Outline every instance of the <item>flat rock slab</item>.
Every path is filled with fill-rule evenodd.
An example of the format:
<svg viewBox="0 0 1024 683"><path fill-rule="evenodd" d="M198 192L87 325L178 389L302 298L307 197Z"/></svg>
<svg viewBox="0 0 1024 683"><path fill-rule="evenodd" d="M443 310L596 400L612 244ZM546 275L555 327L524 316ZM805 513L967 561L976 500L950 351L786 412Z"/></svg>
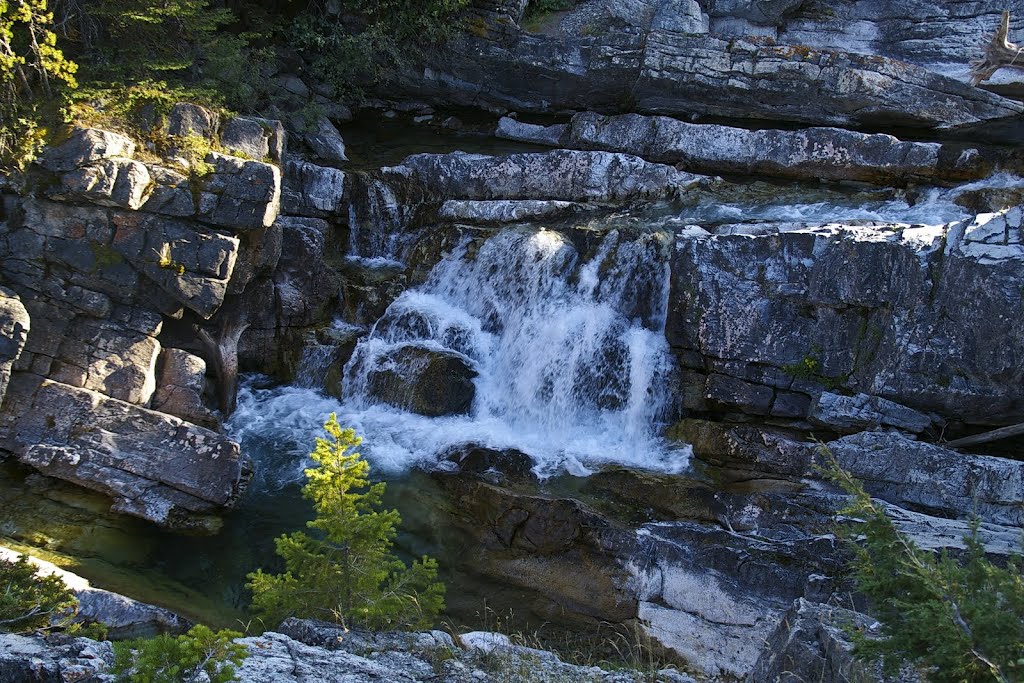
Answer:
<svg viewBox="0 0 1024 683"><path fill-rule="evenodd" d="M232 505L246 485L250 465L236 443L219 434L168 415L151 411L90 391L19 373L12 378L5 410L0 415L0 446L40 472L104 493L114 499L112 510L135 515L169 528L205 530L213 523L208 517Z"/></svg>
<svg viewBox="0 0 1024 683"><path fill-rule="evenodd" d="M408 157L394 171L405 169L429 190L446 199L506 200L621 201L643 198L661 198L673 195L702 181L702 177L679 171L670 166L651 163L637 157L624 154L558 150L546 153L527 153L498 157L458 152L443 155L421 154Z"/></svg>
<svg viewBox="0 0 1024 683"><path fill-rule="evenodd" d="M496 133L498 137L580 150L600 150L632 154L654 162L673 164L692 172L753 174L802 179L856 180L884 184L914 179L925 180L943 179L960 180L981 177L986 171L978 153L962 152L944 153L942 145L935 143L904 142L890 135L861 133L837 128L811 128L799 130L760 129L754 130L721 125L689 123L668 117L633 114L609 116L586 112L574 115L570 123L544 127L521 123L508 118L500 119Z"/></svg>

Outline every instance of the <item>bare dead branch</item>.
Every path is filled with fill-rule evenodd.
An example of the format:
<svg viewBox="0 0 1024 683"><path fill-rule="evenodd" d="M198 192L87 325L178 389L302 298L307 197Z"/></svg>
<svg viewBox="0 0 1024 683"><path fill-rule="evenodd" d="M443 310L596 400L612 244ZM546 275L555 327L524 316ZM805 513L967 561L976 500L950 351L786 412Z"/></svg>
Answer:
<svg viewBox="0 0 1024 683"><path fill-rule="evenodd" d="M1000 24L989 42L983 45L984 52L982 58L974 60L970 63L971 69L971 83L976 86L983 81L989 79L1000 68L1009 68L1024 69L1024 48L1008 41L1010 14L1009 10L1004 10Z"/></svg>

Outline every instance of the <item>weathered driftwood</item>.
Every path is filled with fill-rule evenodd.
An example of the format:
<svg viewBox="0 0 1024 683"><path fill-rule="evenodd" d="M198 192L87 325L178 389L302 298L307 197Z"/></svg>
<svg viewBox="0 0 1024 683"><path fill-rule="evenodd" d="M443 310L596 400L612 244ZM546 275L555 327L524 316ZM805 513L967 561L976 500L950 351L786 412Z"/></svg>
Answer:
<svg viewBox="0 0 1024 683"><path fill-rule="evenodd" d="M1003 439L1024 434L1024 423L1000 428L983 433L954 440L946 443L945 446L955 448L971 446Z"/></svg>
<svg viewBox="0 0 1024 683"><path fill-rule="evenodd" d="M250 323L239 319L226 318L221 321L216 339L207 329L196 328L196 334L206 350L208 356L212 359L217 382L219 405L223 418L227 419L234 411L236 404L239 369L238 364L238 344L240 336L249 327Z"/></svg>
<svg viewBox="0 0 1024 683"><path fill-rule="evenodd" d="M984 45L983 58L971 61L971 83L976 86L981 82L988 79L999 69L1005 67L1020 69L1024 69L1024 48L1010 42L1008 38L1010 14L1009 10L1004 10L1000 24L990 41Z"/></svg>

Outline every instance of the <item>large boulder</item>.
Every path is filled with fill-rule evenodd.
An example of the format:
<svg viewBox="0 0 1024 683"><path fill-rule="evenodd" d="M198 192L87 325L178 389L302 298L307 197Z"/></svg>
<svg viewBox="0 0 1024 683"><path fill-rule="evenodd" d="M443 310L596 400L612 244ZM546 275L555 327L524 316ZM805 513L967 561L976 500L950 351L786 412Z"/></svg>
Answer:
<svg viewBox="0 0 1024 683"><path fill-rule="evenodd" d="M436 416L469 413L475 393L475 388L472 381L477 374L468 359L459 353L411 344L399 346L372 359L372 366L366 369L366 394L373 399L428 416Z"/></svg>
<svg viewBox="0 0 1024 683"><path fill-rule="evenodd" d="M67 140L58 145L50 147L41 154L38 161L39 165L50 171L59 173L71 171L103 160L115 158L131 158L135 149L135 143L129 138L120 134L93 128L77 128Z"/></svg>
<svg viewBox="0 0 1024 683"><path fill-rule="evenodd" d="M161 352L157 388L152 400L152 409L161 412L176 416L193 423L216 429L219 425L218 417L204 405L203 398L206 374L206 362L201 358L181 349L167 348Z"/></svg>
<svg viewBox="0 0 1024 683"><path fill-rule="evenodd" d="M284 185L282 196L283 211L291 215L325 218L341 216L347 208L343 200L345 193L345 173L341 170L316 165L306 161L289 160L285 166Z"/></svg>
<svg viewBox="0 0 1024 683"><path fill-rule="evenodd" d="M0 415L0 447L14 454L22 462L44 473L103 493L113 498L112 510L137 516L168 528L209 532L220 527L214 515L233 504L247 483L250 467L248 459L241 455L238 445L224 436L173 417L145 409L90 391L21 373L12 378L5 409Z"/></svg>
<svg viewBox="0 0 1024 683"><path fill-rule="evenodd" d="M243 231L267 227L273 223L280 211L281 181L281 171L276 165L210 152L204 161L213 167L213 172L199 180L199 196L198 219L213 225Z"/></svg>

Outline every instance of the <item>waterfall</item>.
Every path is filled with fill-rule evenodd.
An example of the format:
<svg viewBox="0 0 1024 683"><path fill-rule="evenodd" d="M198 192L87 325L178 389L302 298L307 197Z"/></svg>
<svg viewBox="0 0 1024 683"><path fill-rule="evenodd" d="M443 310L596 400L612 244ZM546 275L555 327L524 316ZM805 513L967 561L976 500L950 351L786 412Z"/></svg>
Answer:
<svg viewBox="0 0 1024 683"><path fill-rule="evenodd" d="M407 240L406 230L409 224L412 211L410 203L399 201L394 188L387 178L392 178L398 186L403 179L393 175L382 178L363 175L353 176L350 191L349 215L350 237L349 251L351 256L372 262L389 263L402 260L404 247Z"/></svg>
<svg viewBox="0 0 1024 683"><path fill-rule="evenodd" d="M516 447L536 458L541 473L565 467L582 472L606 460L665 468L680 463L681 453L666 454L656 436L659 424L670 411L673 366L664 334L668 293L670 236L661 232L627 236L616 230L606 234L588 258L563 233L541 229L505 230L479 245L468 238L433 269L426 283L401 295L357 347L345 370L344 404L361 414L360 423L374 413L395 411L377 404L368 391L368 375L389 363L395 349L410 344L460 355L477 371L474 399L469 417L435 418L432 430L446 436L424 435L428 443L473 441L494 447ZM415 432L422 417L406 414L405 426Z"/></svg>
<svg viewBox="0 0 1024 683"><path fill-rule="evenodd" d="M295 373L294 384L300 387L318 389L323 388L325 376L331 364L335 359L337 354L337 348L331 345L312 342L303 347Z"/></svg>

